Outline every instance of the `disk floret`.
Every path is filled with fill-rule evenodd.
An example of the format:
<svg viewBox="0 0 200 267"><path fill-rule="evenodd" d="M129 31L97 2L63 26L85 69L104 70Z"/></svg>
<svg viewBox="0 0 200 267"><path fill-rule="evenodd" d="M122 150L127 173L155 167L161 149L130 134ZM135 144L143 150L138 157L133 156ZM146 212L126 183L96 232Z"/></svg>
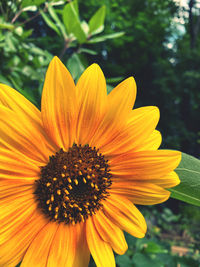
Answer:
<svg viewBox="0 0 200 267"><path fill-rule="evenodd" d="M66 153L62 148L54 155L50 157L47 165L41 168L41 177L35 183L35 194L38 205L50 220L61 222L65 222L67 224L75 224L82 221L83 222L91 215L95 214L102 206L102 200L106 199L109 194L109 189L111 185L111 176L108 161L96 148L92 148L88 145L83 146L74 144Z"/></svg>

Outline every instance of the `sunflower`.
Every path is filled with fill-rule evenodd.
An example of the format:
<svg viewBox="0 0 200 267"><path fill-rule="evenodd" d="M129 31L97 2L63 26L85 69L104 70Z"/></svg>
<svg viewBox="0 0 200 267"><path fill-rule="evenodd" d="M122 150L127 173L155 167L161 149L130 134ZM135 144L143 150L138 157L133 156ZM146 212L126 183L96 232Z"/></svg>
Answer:
<svg viewBox="0 0 200 267"><path fill-rule="evenodd" d="M161 143L161 134L155 128L159 119L159 110L155 107L143 107L132 110L136 96L136 85L132 77L123 81L107 95L105 78L99 66L95 63L86 69L76 85L68 71L58 58L54 57L47 70L41 101L41 112L23 96L13 89L5 85L0 85L0 220L0 266L10 267L17 265L21 260L21 267L34 266L49 267L62 266L84 267L88 266L91 254L97 266L102 267L108 267L115 266L113 250L120 255L125 253L128 247L122 230L138 238L144 237L147 228L145 219L134 204L151 205L165 201L170 197L170 192L164 189L176 186L180 181L174 170L179 164L181 157L181 152L166 150L158 150Z"/></svg>

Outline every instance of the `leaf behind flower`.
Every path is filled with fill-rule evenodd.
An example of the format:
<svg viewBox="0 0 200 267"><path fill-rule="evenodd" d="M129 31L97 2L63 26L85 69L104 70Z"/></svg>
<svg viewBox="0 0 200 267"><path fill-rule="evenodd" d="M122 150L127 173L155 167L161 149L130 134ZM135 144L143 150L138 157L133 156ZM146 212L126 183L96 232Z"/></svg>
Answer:
<svg viewBox="0 0 200 267"><path fill-rule="evenodd" d="M182 159L180 164L176 170L177 174L178 174L181 181L179 185L174 188L170 189L171 193L171 197L197 206L200 206L200 160L196 158L185 153L182 153Z"/></svg>

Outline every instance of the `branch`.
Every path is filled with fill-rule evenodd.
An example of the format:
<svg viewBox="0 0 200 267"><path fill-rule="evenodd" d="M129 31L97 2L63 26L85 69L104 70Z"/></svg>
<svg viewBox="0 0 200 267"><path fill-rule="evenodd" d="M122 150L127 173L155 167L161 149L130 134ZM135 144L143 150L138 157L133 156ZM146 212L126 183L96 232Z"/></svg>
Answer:
<svg viewBox="0 0 200 267"><path fill-rule="evenodd" d="M40 9L35 15L27 19L23 22L18 25L19 26L21 26L31 21L37 17L41 15ZM12 24L14 19L14 22L24 10L22 10L24 9L20 10L12 20ZM43 7L43 12L47 12L47 5L45 5L44 9ZM20 13L19 15L17 14Z"/></svg>
<svg viewBox="0 0 200 267"><path fill-rule="evenodd" d="M195 41L196 43L196 39L200 28L200 9L199 11L199 17L198 15L197 20L194 30Z"/></svg>
<svg viewBox="0 0 200 267"><path fill-rule="evenodd" d="M190 0L189 3L189 24L190 40L190 45L191 49L194 49L195 45L194 30L193 19L193 15L192 10L195 3L195 0Z"/></svg>
<svg viewBox="0 0 200 267"><path fill-rule="evenodd" d="M39 10L35 15L29 18L23 22L18 25L19 26L21 26L31 21L40 15L41 15L41 13Z"/></svg>
<svg viewBox="0 0 200 267"><path fill-rule="evenodd" d="M23 9L20 9L22 10L18 10L20 11L16 13L16 14L11 21L12 25L14 23L21 14L23 11Z"/></svg>
<svg viewBox="0 0 200 267"><path fill-rule="evenodd" d="M71 39L65 39L64 46L59 56L60 59L62 59L65 53L69 46L70 40Z"/></svg>

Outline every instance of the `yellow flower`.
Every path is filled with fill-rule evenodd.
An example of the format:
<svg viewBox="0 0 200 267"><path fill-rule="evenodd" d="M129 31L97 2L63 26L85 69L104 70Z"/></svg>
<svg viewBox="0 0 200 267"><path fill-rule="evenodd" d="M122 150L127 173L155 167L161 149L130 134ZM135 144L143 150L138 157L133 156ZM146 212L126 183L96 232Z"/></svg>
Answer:
<svg viewBox="0 0 200 267"><path fill-rule="evenodd" d="M146 221L134 204L150 205L163 202L168 199L170 194L165 188L173 187L179 183L179 179L174 170L179 164L181 157L179 152L167 150L157 150L161 142L161 135L155 128L159 119L159 110L155 107L145 107L132 110L136 95L136 86L133 78L128 78L117 86L111 93L107 95L105 78L98 65L94 64L87 68L80 78L76 86L71 75L56 56L51 62L47 71L42 97L41 112L25 98L13 89L5 85L0 86L0 230L0 266L14 266L22 260L21 267L40 266L50 266L84 267L89 265L90 253L98 267L108 267L115 266L113 251L122 255L127 249L127 244L124 237L123 230L138 238L144 237L146 230Z"/></svg>

